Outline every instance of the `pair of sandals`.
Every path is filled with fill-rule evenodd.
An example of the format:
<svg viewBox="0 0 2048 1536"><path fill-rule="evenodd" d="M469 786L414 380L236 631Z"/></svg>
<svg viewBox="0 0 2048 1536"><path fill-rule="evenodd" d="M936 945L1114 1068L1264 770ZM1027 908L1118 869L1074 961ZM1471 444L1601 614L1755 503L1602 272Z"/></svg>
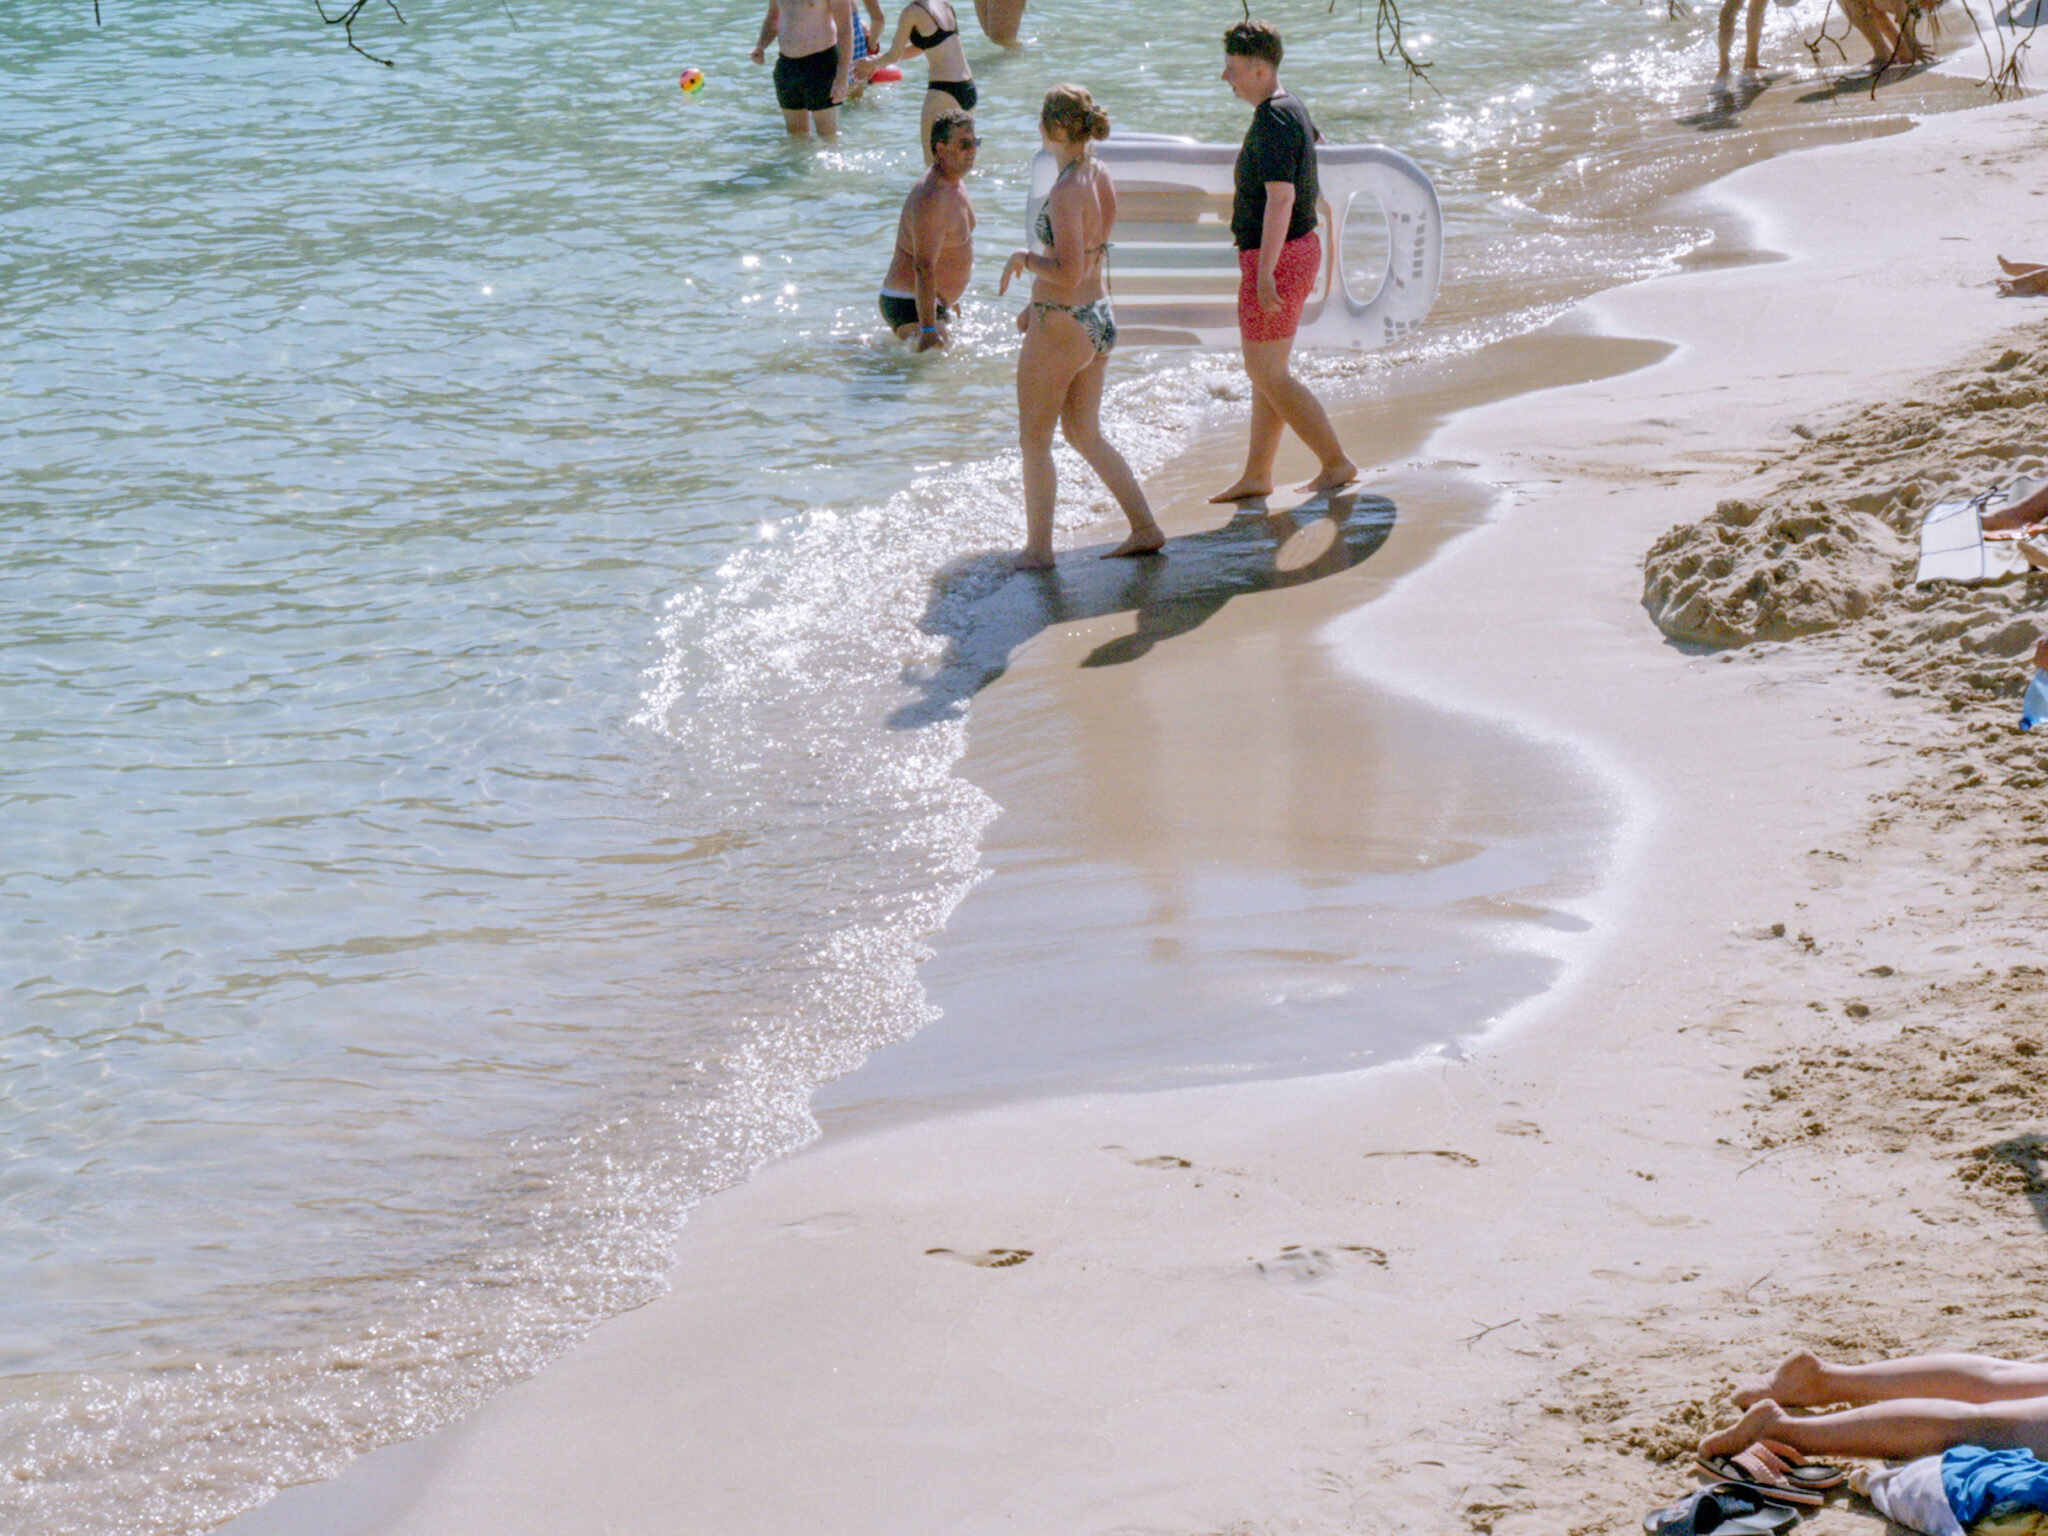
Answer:
<svg viewBox="0 0 2048 1536"><path fill-rule="evenodd" d="M1797 1463L1786 1468L1781 1479L1746 1452L1733 1456L1704 1456L1697 1459L1700 1469L1719 1481L1645 1517L1643 1524L1650 1536L1776 1536L1797 1524L1802 1507L1817 1508L1823 1503L1825 1493L1847 1482L1846 1468L1820 1463Z"/></svg>

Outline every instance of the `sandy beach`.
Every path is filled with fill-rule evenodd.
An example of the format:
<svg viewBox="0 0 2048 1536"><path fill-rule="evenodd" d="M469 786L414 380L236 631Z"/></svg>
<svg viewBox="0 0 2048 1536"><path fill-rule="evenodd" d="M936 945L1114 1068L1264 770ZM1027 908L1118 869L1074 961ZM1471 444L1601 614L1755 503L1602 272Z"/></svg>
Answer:
<svg viewBox="0 0 2048 1536"><path fill-rule="evenodd" d="M2039 744L2016 731L2025 656L2048 617L2038 582L1916 593L1900 574L1918 509L2048 464L2048 301L1998 297L1995 254L2048 259L2048 102L2036 97L1750 166L1700 195L1753 251L1609 293L1445 380L1428 410L1351 407L1341 427L1398 519L1383 548L1329 580L1271 584L1172 634L1145 636L1143 602L1032 623L975 701L967 775L1002 803L990 864L925 970L945 1020L827 1092L820 1141L692 1214L668 1292L443 1432L376 1453L225 1528L237 1536L981 1533L1582 1532L1621 1530L1692 1485L1689 1450L1736 1386L1797 1345L1857 1357L1928 1346L2042 1353L2031 1265L2048 1215L2038 1100L2048 997L2027 939L2041 907ZM1208 878L1233 891L1274 869L1231 864L1230 836L1275 849L1290 892L1378 870L1349 830L1363 799L1449 830L1548 814L1601 820L1596 880L1559 879L1553 982L1462 1049L1391 1067L1129 1091L1061 1091L1062 1035L1174 1018L1173 970L1075 946L1111 912L1222 950L1237 912L1202 927L1176 902ZM1188 539L1225 522L1201 497L1234 473L1235 438L1220 435L1150 486L1170 535ZM1434 730L1495 754L1456 785L1423 780L1360 736ZM1781 637L1728 648L1670 642L1644 611L1645 561L1666 604ZM970 1067L1004 1031L1042 1054L1042 1091L988 1104ZM1061 905L1087 859L1145 868L1130 890ZM1297 996L1345 967L1315 930L1285 970ZM1058 974L1029 993L975 987L995 956ZM1869 1507L1839 1496L1808 1529L1876 1530ZM1142 666L1088 666L1091 654L1144 640ZM1727 570L1675 565L1704 539Z"/></svg>

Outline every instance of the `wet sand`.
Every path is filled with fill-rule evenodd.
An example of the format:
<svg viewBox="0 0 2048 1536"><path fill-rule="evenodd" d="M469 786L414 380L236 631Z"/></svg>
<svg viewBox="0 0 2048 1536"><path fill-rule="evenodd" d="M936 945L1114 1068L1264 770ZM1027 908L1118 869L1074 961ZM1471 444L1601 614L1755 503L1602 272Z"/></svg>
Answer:
<svg viewBox="0 0 2048 1536"><path fill-rule="evenodd" d="M1011 808L990 846L995 867L928 969L963 990L1001 937L1033 922L1086 930L1061 874L1123 839L1116 863L1186 887L1211 834L1144 817L1230 817L1250 799L1295 888L1372 871L1317 764L1371 772L1287 721L1330 719L1346 668L1380 691L1509 728L1576 764L1608 826L1596 883L1559 900L1586 927L1561 947L1554 983L1458 1060L1132 1093L1084 1092L905 1116L875 1106L945 1078L939 1058L848 1079L821 1143L703 1206L685 1233L671 1291L454 1427L279 1500L237 1533L1100 1531L1124 1533L1619 1529L1691 1484L1681 1451L1724 1409L1727 1389L1797 1343L1858 1354L1899 1347L2030 1348L2036 1306L2023 1281L2042 1240L2033 1100L2044 1000L2025 940L2039 924L2035 747L2010 729L2024 677L2006 633L2041 616L2025 587L1889 599L1817 636L1714 652L1666 641L1642 609L1645 554L1728 499L1889 503L1912 468L1988 470L2041 452L2039 396L1973 410L1970 439L1878 437L1878 423L1947 423L1987 378L2039 389L2003 356L2048 346L2038 302L1997 298L1993 256L2043 249L2048 110L2037 100L1748 168L1710 194L1782 261L1697 268L1591 300L1540 341L1549 389L1477 392L1428 440L1388 451L1364 491L1442 509L1344 577L1244 595L1124 667L1077 664L1136 633L1123 607L1035 634L977 702L969 770ZM1156 487L1176 536L1219 525L1197 494L1234 470L1226 439ZM1086 954L1057 987L1075 1018L1123 1016L1135 969ZM1268 785L1238 719L1293 744L1292 767ZM1220 762L1207 786L1182 777L1202 719ZM1141 678L1157 728L1118 738ZM1169 757L1164 793L1148 797L1127 775ZM1430 796L1392 774L1382 789L1419 816ZM1871 1529L1843 1502L1809 1529ZM1140 880L1131 932L1160 936ZM1354 441L1376 430L1370 406L1345 418ZM1008 726L1080 719L1064 738ZM933 1097L973 1099L971 1072Z"/></svg>

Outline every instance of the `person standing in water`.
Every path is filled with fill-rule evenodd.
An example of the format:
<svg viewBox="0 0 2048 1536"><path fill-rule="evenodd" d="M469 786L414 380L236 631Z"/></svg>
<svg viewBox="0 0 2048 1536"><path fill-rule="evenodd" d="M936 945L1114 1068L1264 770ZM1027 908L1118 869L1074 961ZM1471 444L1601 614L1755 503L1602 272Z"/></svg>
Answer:
<svg viewBox="0 0 2048 1536"><path fill-rule="evenodd" d="M892 260L878 297L881 315L898 339L916 338L917 352L943 348L949 341L946 325L971 276L975 216L962 182L974 164L979 142L971 115L951 109L940 114L932 126L927 148L933 162L911 191L901 213Z"/></svg>
<svg viewBox="0 0 2048 1536"><path fill-rule="evenodd" d="M953 109L971 113L977 102L977 93L958 33L958 18L949 0L912 0L903 7L892 46L884 54L856 65L858 78L865 83L878 68L894 65L912 51L923 52L928 71L928 84L922 105L919 136L927 165L933 163L931 136L933 124L942 112Z"/></svg>
<svg viewBox="0 0 2048 1536"><path fill-rule="evenodd" d="M999 294L1022 272L1034 275L1033 297L1017 321L1025 335L1018 358L1017 391L1027 530L1026 548L1014 559L1017 569L1046 569L1055 563L1052 541L1057 479L1051 441L1056 426L1111 492L1130 523L1131 534L1104 558L1151 554L1165 543L1139 482L1120 453L1101 436L1099 417L1106 365L1117 331L1104 280L1104 262L1118 210L1112 179L1088 151L1091 143L1109 136L1110 121L1084 88L1064 84L1048 92L1040 114L1043 144L1058 162L1059 174L1037 218L1036 237L1045 254L1015 250L1001 274Z"/></svg>
<svg viewBox="0 0 2048 1536"><path fill-rule="evenodd" d="M839 108L850 88L854 46L852 0L771 0L750 59L761 64L770 41L777 42L778 56L774 71L774 88L790 135L807 136L814 130L822 137L836 137Z"/></svg>
<svg viewBox="0 0 2048 1536"><path fill-rule="evenodd" d="M1018 34L1027 0L974 0L977 18L985 35L992 41L1006 48L1018 46Z"/></svg>
<svg viewBox="0 0 2048 1536"><path fill-rule="evenodd" d="M1275 460L1284 427L1291 427L1320 462L1318 474L1299 489L1324 493L1355 481L1358 473L1315 394L1290 374L1289 359L1302 310L1322 265L1317 223L1316 131L1305 106L1285 89L1277 75L1284 48L1278 30L1260 20L1233 24L1224 37L1225 63L1221 79L1255 111L1236 164L1232 227L1241 273L1238 307L1242 354L1253 395L1249 442L1244 472L1232 486L1209 499L1217 503L1252 500L1272 493Z"/></svg>
<svg viewBox="0 0 2048 1536"><path fill-rule="evenodd" d="M1746 6L1743 72L1753 74L1760 70L1759 53L1764 15L1768 0L1723 0L1718 20L1718 79L1728 76L1731 71L1732 47L1737 16Z"/></svg>

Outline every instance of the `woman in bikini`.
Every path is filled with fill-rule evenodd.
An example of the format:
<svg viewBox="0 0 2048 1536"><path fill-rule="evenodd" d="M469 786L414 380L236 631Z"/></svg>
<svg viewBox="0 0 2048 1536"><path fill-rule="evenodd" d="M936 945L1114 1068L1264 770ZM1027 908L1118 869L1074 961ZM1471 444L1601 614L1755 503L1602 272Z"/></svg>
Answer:
<svg viewBox="0 0 2048 1536"><path fill-rule="evenodd" d="M1108 137L1110 121L1084 88L1064 84L1047 93L1041 115L1043 145L1059 162L1059 175L1039 215L1036 233L1046 252L1014 251L1001 274L999 294L1023 271L1034 275L1032 299L1018 319L1025 336L1019 354L1017 388L1027 527L1026 547L1014 562L1020 570L1053 566L1052 531L1057 485L1052 439L1055 426L1104 482L1130 522L1131 532L1109 557L1144 555L1159 550L1165 539L1127 462L1101 435L1099 417L1106 363L1117 333L1104 279L1104 262L1116 216L1116 194L1110 177L1089 152L1091 142Z"/></svg>
<svg viewBox="0 0 2048 1536"><path fill-rule="evenodd" d="M931 126L941 112L955 106L970 113L976 105L977 92L958 32L958 19L950 0L911 0L901 12L892 46L884 53L856 66L856 75L865 83L878 68L895 65L914 50L923 53L928 71L928 84L922 105L919 138L926 165L932 164Z"/></svg>

